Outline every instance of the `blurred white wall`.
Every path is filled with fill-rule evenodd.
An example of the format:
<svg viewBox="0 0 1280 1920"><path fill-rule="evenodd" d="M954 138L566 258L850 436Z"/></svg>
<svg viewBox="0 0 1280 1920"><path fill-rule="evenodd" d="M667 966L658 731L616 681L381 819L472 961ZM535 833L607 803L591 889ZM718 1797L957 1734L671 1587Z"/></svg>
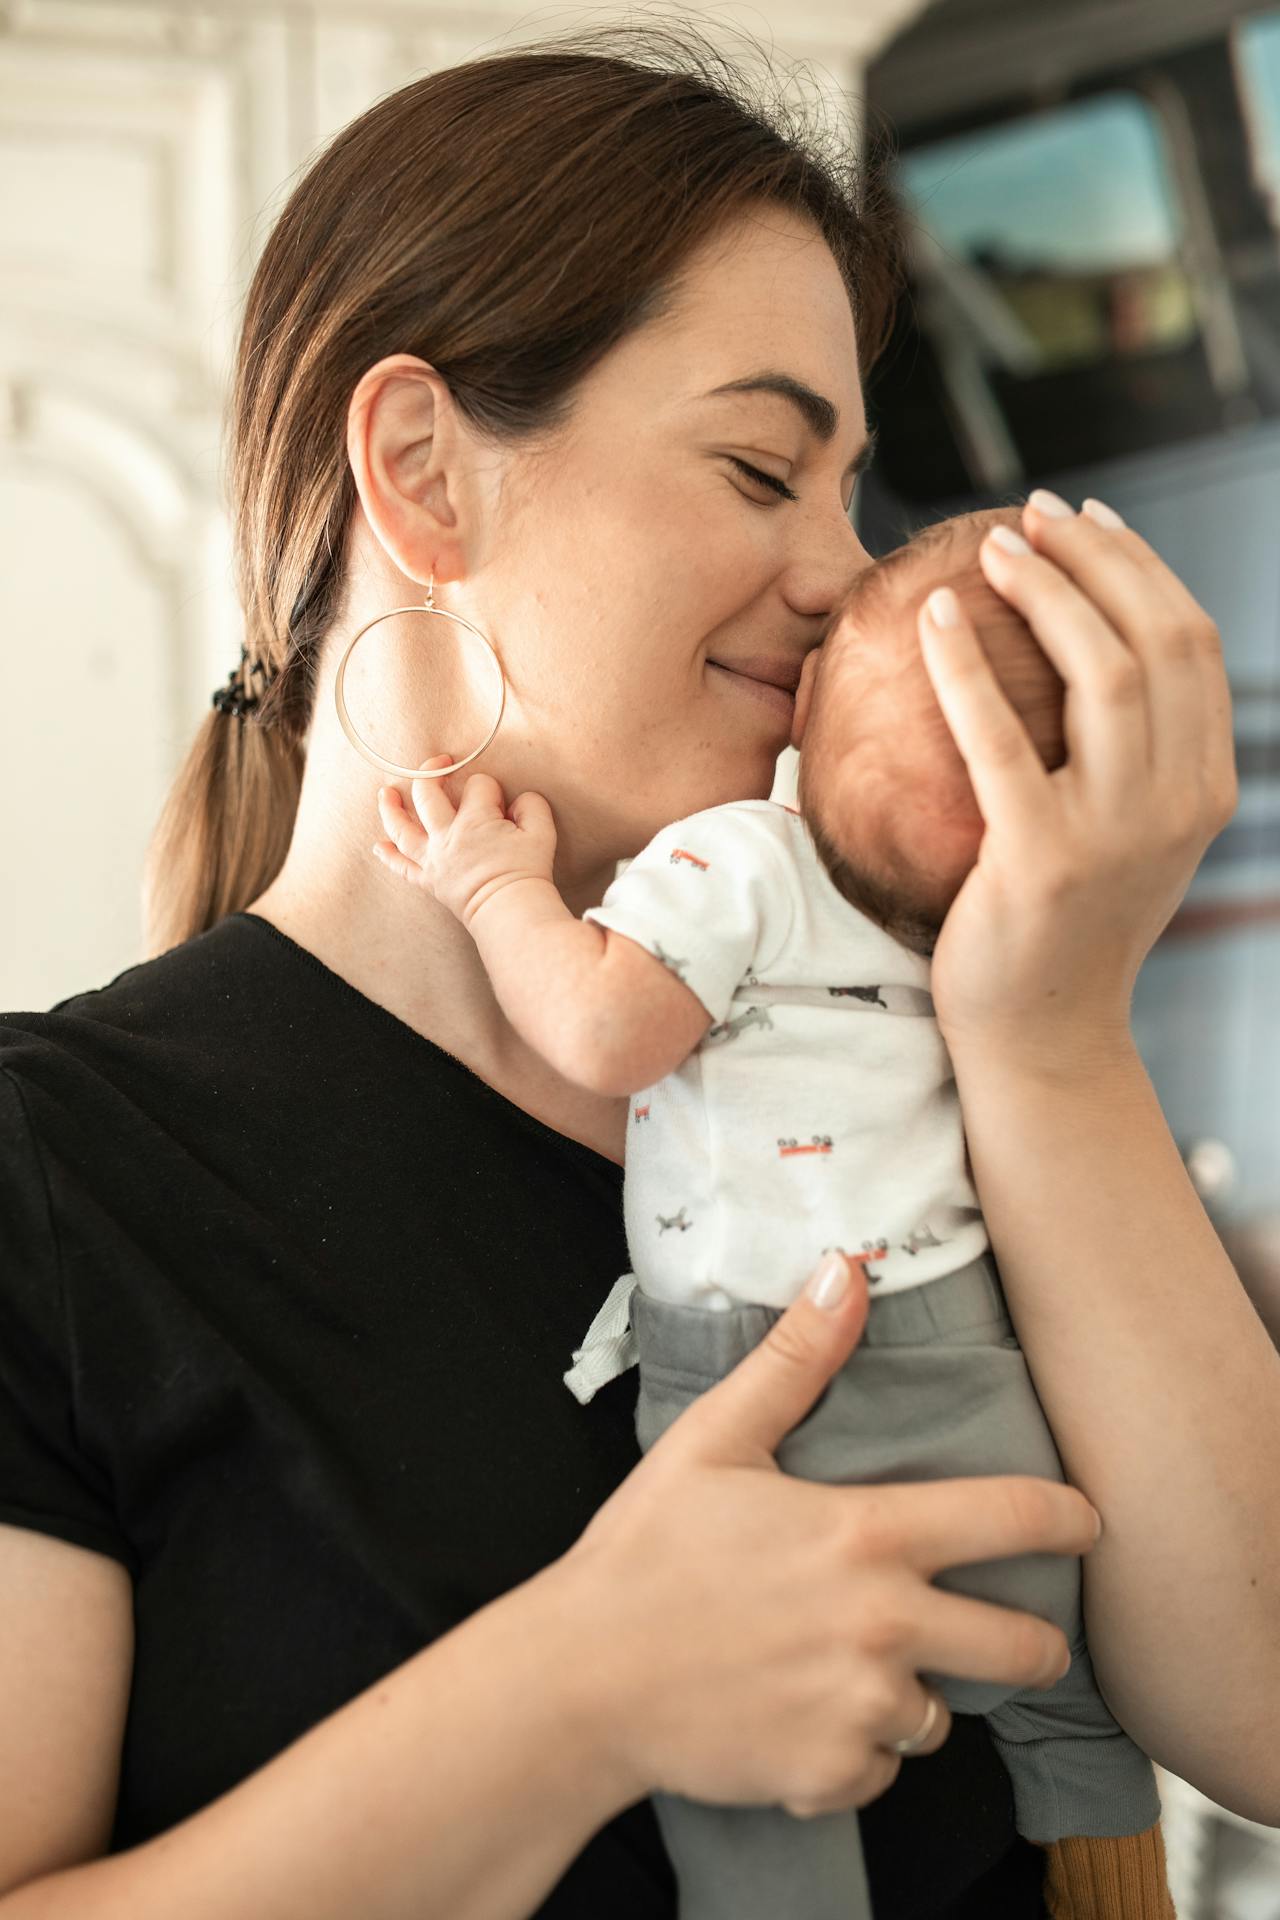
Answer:
<svg viewBox="0 0 1280 1920"><path fill-rule="evenodd" d="M636 19L636 7L440 6L425 0L291 0L287 4L15 0L0 19L0 262L6 294L0 321L0 685L0 1009L37 1009L106 980L141 957L140 872L152 822L188 739L238 657L239 630L221 502L221 414L241 304L258 250L299 166L334 130L416 73L617 13ZM922 9L920 0L759 0L759 4L674 9L712 31L739 29L805 63L824 90L856 104L861 65L892 31ZM778 792L793 790L784 764Z"/></svg>

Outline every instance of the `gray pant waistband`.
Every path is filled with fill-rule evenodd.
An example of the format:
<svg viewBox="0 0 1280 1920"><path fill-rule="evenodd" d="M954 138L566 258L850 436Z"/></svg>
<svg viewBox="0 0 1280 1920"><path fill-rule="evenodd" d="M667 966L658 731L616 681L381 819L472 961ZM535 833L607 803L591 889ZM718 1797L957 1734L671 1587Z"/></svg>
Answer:
<svg viewBox="0 0 1280 1920"><path fill-rule="evenodd" d="M630 1314L641 1370L660 1368L668 1375L711 1384L720 1379L763 1339L785 1310L753 1302L716 1310L653 1299L637 1287L630 1300ZM996 1266L990 1254L985 1252L967 1266L916 1287L870 1298L867 1322L858 1346L926 1345L946 1334L973 1326L998 1326L1012 1335L1014 1331Z"/></svg>

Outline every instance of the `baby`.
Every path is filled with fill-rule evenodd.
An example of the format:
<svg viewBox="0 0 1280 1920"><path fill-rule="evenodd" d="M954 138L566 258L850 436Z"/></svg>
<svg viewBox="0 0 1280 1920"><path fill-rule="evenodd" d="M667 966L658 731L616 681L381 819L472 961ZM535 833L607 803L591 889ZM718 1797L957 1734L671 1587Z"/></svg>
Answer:
<svg viewBox="0 0 1280 1920"><path fill-rule="evenodd" d="M1018 1472L1062 1480L1064 1471L1013 1329L970 1176L956 1086L929 994L929 959L942 921L977 857L983 820L919 651L916 610L933 588L950 585L974 621L996 676L1049 769L1064 762L1063 684L1020 617L985 583L977 552L992 525L1020 523L1013 508L963 516L930 528L860 576L821 648L805 657L791 740L800 749L799 810L756 799L711 808L665 827L613 880L600 905L575 919L551 882L554 833L480 805L429 832L420 874L471 930L500 1002L517 1030L569 1080L629 1097L624 1215L633 1271L615 1284L564 1378L581 1402L638 1360L637 1436L646 1451L689 1402L743 1359L798 1293L823 1250L836 1245L865 1268L872 1299L860 1344L777 1454L781 1469L813 1480L868 1483ZM1153 1767L1113 1719L1096 1687L1084 1636L1078 1559L1032 1555L942 1570L936 1585L1052 1619L1068 1636L1072 1666L1049 1692L928 1674L953 1711L983 1712L1010 1774L1018 1830L1044 1846L1071 1836L1139 1836L1160 1817ZM717 1808L657 1793L654 1805L681 1883L681 1920L865 1919L871 1912L855 1813L802 1822L778 1807ZM1125 1908L1132 1920L1166 1920L1167 1892L1153 1883Z"/></svg>
<svg viewBox="0 0 1280 1920"><path fill-rule="evenodd" d="M998 678L1051 768L1064 760L1062 682L1023 621L986 583L976 556L990 525L1018 521L1014 509L939 524L861 576L823 646L805 658L791 737L800 750L799 813L769 801L745 801L693 815L661 831L582 917L654 955L689 991L678 999L651 962L632 963L625 996L606 1004L621 1091L631 1092L624 1219L635 1278L649 1298L718 1309L746 1301L782 1309L797 1296L818 1254L830 1246L863 1263L875 1294L913 1288L974 1261L988 1244L968 1172L956 1088L929 996L929 957L947 910L974 860L983 827L965 767L932 689L916 635L916 607L941 582L964 594ZM625 1299L616 1290L568 1383L584 1400L631 1350L607 1347ZM671 1040L654 1061L646 1058L664 1030ZM543 1033L557 1017L553 986Z"/></svg>

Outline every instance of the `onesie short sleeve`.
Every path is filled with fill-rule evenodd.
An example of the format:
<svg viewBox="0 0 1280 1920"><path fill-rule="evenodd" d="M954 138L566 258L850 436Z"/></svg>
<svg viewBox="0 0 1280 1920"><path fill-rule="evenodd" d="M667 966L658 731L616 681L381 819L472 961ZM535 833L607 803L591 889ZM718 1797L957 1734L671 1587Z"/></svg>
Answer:
<svg viewBox="0 0 1280 1920"><path fill-rule="evenodd" d="M110 1555L136 1571L136 1556L117 1523L110 1492L81 1454L76 1439L75 1382L70 1357L55 1230L43 1165L17 1077L0 1067L0 1522L30 1528Z"/></svg>
<svg viewBox="0 0 1280 1920"><path fill-rule="evenodd" d="M631 938L664 962L697 996L715 1023L726 1019L738 984L750 973L766 968L785 946L794 916L793 893L770 802L729 804L689 816L661 830L613 880L598 907L587 910L582 917Z"/></svg>

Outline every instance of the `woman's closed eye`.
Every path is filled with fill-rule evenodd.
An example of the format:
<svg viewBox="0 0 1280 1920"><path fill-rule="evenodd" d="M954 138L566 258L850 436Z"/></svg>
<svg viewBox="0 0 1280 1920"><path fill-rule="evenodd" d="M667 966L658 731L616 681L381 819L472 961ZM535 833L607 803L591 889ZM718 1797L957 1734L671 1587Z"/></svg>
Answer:
<svg viewBox="0 0 1280 1920"><path fill-rule="evenodd" d="M738 457L729 455L724 457L754 481L766 487L782 498L792 502L800 497L779 478L761 471ZM766 504L761 501L756 504Z"/></svg>

